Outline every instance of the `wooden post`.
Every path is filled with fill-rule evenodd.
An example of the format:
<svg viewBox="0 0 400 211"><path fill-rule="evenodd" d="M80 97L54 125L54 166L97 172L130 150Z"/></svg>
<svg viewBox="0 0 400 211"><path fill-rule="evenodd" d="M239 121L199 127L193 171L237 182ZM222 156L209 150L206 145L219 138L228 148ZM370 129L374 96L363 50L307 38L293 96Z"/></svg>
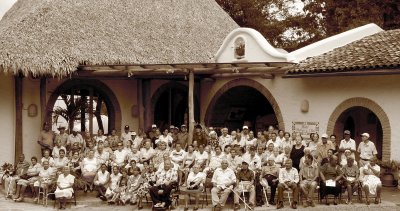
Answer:
<svg viewBox="0 0 400 211"><path fill-rule="evenodd" d="M189 145L192 144L193 135L195 119L194 121L194 74L192 69L189 73L189 82L188 101L188 106L189 120L188 143Z"/></svg>
<svg viewBox="0 0 400 211"><path fill-rule="evenodd" d="M89 130L90 134L93 134L93 88L90 88L89 91Z"/></svg>
<svg viewBox="0 0 400 211"><path fill-rule="evenodd" d="M41 120L41 125L45 125L44 124L46 120L46 110L47 112L46 106L47 108L46 101L46 89L47 78L45 77L41 77L40 80L40 102Z"/></svg>
<svg viewBox="0 0 400 211"><path fill-rule="evenodd" d="M22 135L23 131L22 126L23 126L22 117L22 111L23 107L22 98L23 90L22 92L23 84L23 80L22 76L15 76L15 104L16 108L15 113L16 113L15 130L15 164L18 160L19 155L23 153L23 142Z"/></svg>
<svg viewBox="0 0 400 211"><path fill-rule="evenodd" d="M81 109L81 131L86 131L85 122L86 124L85 120L85 116L86 112L85 114L86 107L87 97L82 95L81 98L82 102L83 102L80 109Z"/></svg>
<svg viewBox="0 0 400 211"><path fill-rule="evenodd" d="M172 123L172 89L170 86L169 90L168 105L168 119L169 127Z"/></svg>
<svg viewBox="0 0 400 211"><path fill-rule="evenodd" d="M143 87L143 97L144 115L144 127L143 129L146 133L147 131L147 130L150 126L152 124L151 109L151 101L150 84L150 80L147 79L142 81L144 82L142 83Z"/></svg>
<svg viewBox="0 0 400 211"><path fill-rule="evenodd" d="M144 123L144 113L142 112L143 110L143 87L142 79L137 79L137 103L138 107L139 121L138 129L141 128L144 130L145 128ZM142 131L144 132L146 131Z"/></svg>

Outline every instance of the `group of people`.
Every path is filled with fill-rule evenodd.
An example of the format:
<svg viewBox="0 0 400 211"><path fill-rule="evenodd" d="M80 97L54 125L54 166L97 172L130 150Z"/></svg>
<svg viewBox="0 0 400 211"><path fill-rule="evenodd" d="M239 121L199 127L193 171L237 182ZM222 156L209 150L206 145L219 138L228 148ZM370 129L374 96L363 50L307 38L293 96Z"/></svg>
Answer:
<svg viewBox="0 0 400 211"><path fill-rule="evenodd" d="M55 188L55 197L60 199L60 208L65 208L66 199L71 198L75 190L74 183L78 180L83 181L85 191L97 191L100 199L111 204L137 204L138 209L143 209L142 200L147 194L151 196L155 208L169 207L172 203L172 193L178 191L185 196L184 210L188 210L189 195L194 195L196 202L193 209L198 210L199 196L207 187L211 189L212 206L217 210L222 208L231 192L234 196L234 208L239 209L242 204L250 208L268 203L283 209L283 192L290 189L293 193L292 208L296 209L300 191L306 202L304 206L314 206L314 191L319 188L321 197L334 196L334 205L338 203L337 199L342 190L347 190L347 203L352 203L353 192L361 185L367 197L366 204L370 203L369 194L375 195L375 204L380 202L381 183L379 178L380 168L376 163L377 152L374 143L370 141L368 132L362 134L362 140L357 149L355 140L350 138L350 131L344 131L344 139L337 143L335 135L319 134L315 133L310 135L310 139L304 140L300 133L289 133L282 130L276 131L272 126L256 135L245 125L242 129L229 132L228 128L223 128L219 131L197 125L190 145L186 126L172 127L161 131L155 124L149 133L131 131L127 124L119 137L115 129L106 137L101 129L95 136L85 131L82 135L76 127L67 135L65 127L58 127L59 133L55 134L45 124L38 141L43 151L41 159L32 156L30 164L22 154L13 174L4 177L5 190L7 197L12 198L17 202L23 201L26 187L30 186L34 194L35 201L39 200L39 189L45 193ZM249 193L249 201L244 199L244 193ZM356 153L360 158L359 162L355 161ZM266 190L270 190L269 198Z"/></svg>

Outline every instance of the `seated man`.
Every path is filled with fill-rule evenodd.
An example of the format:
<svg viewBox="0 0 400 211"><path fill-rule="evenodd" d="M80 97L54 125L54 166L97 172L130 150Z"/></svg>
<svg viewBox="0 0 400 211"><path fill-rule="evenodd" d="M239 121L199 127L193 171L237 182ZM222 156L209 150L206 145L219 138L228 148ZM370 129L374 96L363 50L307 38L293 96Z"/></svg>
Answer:
<svg viewBox="0 0 400 211"><path fill-rule="evenodd" d="M14 174L11 175L4 179L6 197L11 198L13 197L11 196L15 193L16 189L16 186L17 182L20 178L22 175L26 174L27 171L30 165L28 161L25 160L25 156L26 155L22 154L20 155L19 156L19 161L17 165L16 166Z"/></svg>
<svg viewBox="0 0 400 211"><path fill-rule="evenodd" d="M107 188L107 186L110 181L110 174L107 170L107 165L103 163L103 165L102 163L100 169L96 174L96 175L94 179L94 184L96 187L98 191L99 197L101 200L106 201L105 193Z"/></svg>
<svg viewBox="0 0 400 211"><path fill-rule="evenodd" d="M17 184L17 189L16 193L14 197L14 201L19 202L23 201L24 197L24 194L27 186L34 183L38 178L39 173L41 168L41 165L37 162L37 158L36 157L32 157L31 160L31 164L28 169L26 173L27 174L22 175L18 181Z"/></svg>
<svg viewBox="0 0 400 211"><path fill-rule="evenodd" d="M212 180L213 187L211 191L212 205L218 210L219 210L224 206L229 194L232 190L234 184L236 184L236 177L234 172L232 169L228 168L228 164L227 160L223 160L221 163L221 167L216 169L213 175ZM222 193L221 197L217 196L217 195L222 192Z"/></svg>
<svg viewBox="0 0 400 211"><path fill-rule="evenodd" d="M235 204L234 209L236 210L240 209L239 201L239 197L242 192L245 191L250 193L249 205L252 209L254 208L255 200L255 188L253 182L254 184L254 173L253 171L249 169L249 164L245 161L242 162L241 170L238 171L236 181L237 181L237 185L235 189L234 204Z"/></svg>
<svg viewBox="0 0 400 211"><path fill-rule="evenodd" d="M262 167L261 176L260 174L261 180L260 178L261 183L260 186L264 186L264 188L270 187L271 189L271 193L269 201L269 204L273 205L277 204L275 202L275 197L276 189L278 185L278 176L279 168L276 164L275 166L274 158L270 156L267 160L267 165ZM259 187L259 189L257 199L262 198L261 191L262 187Z"/></svg>
<svg viewBox="0 0 400 211"><path fill-rule="evenodd" d="M337 198L339 195L341 191L341 184L340 186L342 176L342 172L338 164L338 159L336 156L332 156L329 160L329 162L320 167L321 189L320 188L321 195L321 199L325 197L329 194L333 194L334 196L334 205L337 205ZM326 197L326 204L329 205L329 204Z"/></svg>
<svg viewBox="0 0 400 211"><path fill-rule="evenodd" d="M163 168L158 170L156 174L156 182L155 186L151 187L150 190L150 194L155 208L161 208L163 207L168 208L171 204L170 194L172 189L177 185L178 177L177 171L173 168L172 167L172 163L170 160L166 160L165 159Z"/></svg>
<svg viewBox="0 0 400 211"><path fill-rule="evenodd" d="M51 168L48 161L44 161L42 164L42 167L39 173L39 177L37 181L35 181L33 185L35 190L36 198L35 196L34 202L37 202L39 199L39 188L43 188L43 192L46 197L47 194L49 185L51 185L54 179L56 172L56 171Z"/></svg>
<svg viewBox="0 0 400 211"><path fill-rule="evenodd" d="M347 187L348 199L348 203L351 204L352 204L352 198L354 190L357 190L359 181L359 177L360 173L357 165L354 165L354 159L352 156L348 156L347 159L347 164L343 166L342 171L343 172L344 186Z"/></svg>
<svg viewBox="0 0 400 211"><path fill-rule="evenodd" d="M300 180L300 188L304 195L306 199L306 203L303 205L306 207L308 206L315 207L315 204L313 200L314 194L314 192L318 184L317 185L318 173L318 167L315 165L313 165L313 158L311 154L309 154L305 156L305 162L301 169L299 174Z"/></svg>
<svg viewBox="0 0 400 211"><path fill-rule="evenodd" d="M279 174L278 194L277 201L277 209L280 209L284 207L283 202L283 193L285 189L292 189L293 193L293 201L291 205L292 209L297 209L298 191L297 183L299 182L299 176L298 172L296 168L292 167L292 160L288 158L285 162L285 167L280 169Z"/></svg>

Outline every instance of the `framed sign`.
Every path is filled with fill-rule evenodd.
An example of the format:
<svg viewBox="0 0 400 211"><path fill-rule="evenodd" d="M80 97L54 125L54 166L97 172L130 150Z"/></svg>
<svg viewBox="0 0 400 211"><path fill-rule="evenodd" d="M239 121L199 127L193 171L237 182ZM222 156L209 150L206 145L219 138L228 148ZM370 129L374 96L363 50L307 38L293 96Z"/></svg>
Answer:
<svg viewBox="0 0 400 211"><path fill-rule="evenodd" d="M300 132L303 139L310 139L309 135L312 133L319 133L319 122L292 122L292 131L295 132Z"/></svg>

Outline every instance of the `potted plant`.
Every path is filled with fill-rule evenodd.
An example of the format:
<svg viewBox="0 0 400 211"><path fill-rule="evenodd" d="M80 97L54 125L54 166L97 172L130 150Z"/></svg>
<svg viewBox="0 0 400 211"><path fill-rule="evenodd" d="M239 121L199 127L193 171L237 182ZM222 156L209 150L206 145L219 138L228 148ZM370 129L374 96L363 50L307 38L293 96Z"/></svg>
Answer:
<svg viewBox="0 0 400 211"><path fill-rule="evenodd" d="M380 176L382 183L383 186L390 187L394 187L398 185L399 175L399 171L400 163L397 161L393 160L381 161L383 160L378 160L377 164L381 167L381 176Z"/></svg>

